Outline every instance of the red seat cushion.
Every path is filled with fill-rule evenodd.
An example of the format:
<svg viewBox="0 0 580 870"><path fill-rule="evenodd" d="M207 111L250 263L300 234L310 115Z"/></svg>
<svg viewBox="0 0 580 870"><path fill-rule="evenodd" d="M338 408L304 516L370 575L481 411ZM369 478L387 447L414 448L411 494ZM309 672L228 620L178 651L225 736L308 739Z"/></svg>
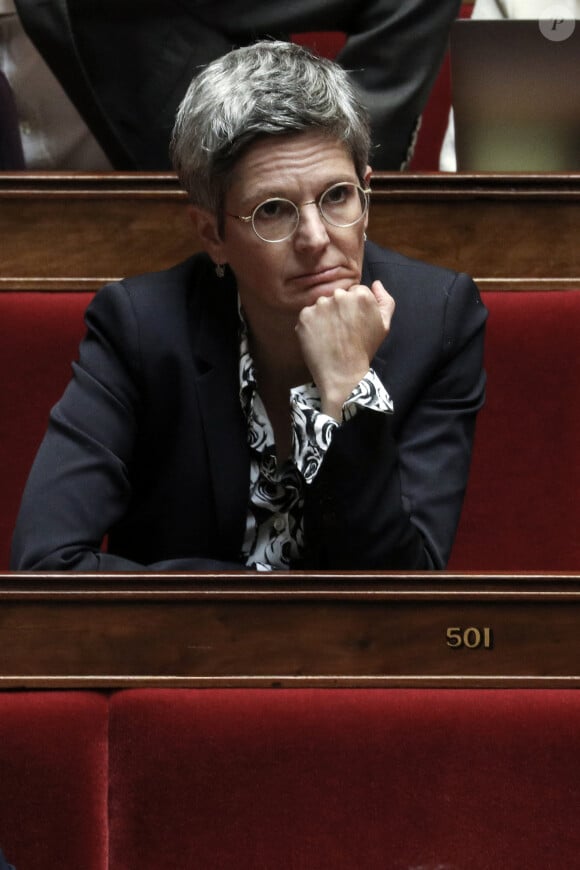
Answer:
<svg viewBox="0 0 580 870"><path fill-rule="evenodd" d="M111 867L117 870L150 867L179 870L185 867L304 870L383 870L387 868L468 868L472 870L528 870L576 866L580 849L577 809L580 799L580 693L572 691L362 690L322 689L258 690L139 690L118 692L111 701Z"/></svg>
<svg viewBox="0 0 580 870"><path fill-rule="evenodd" d="M108 766L107 729L108 716L107 699L97 693L83 692L0 692L0 845L8 860L19 870L107 870L108 825L107 804Z"/></svg>

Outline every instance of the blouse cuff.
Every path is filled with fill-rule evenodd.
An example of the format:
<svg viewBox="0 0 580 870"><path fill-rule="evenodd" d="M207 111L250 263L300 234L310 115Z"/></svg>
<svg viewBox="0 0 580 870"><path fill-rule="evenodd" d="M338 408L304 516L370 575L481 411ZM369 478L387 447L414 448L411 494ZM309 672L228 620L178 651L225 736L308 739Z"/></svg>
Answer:
<svg viewBox="0 0 580 870"><path fill-rule="evenodd" d="M321 403L319 391L313 383L307 383L291 389L292 447L292 459L308 485L315 479L339 423L333 418L321 411ZM344 403L342 409L342 421L346 422L353 418L361 408L369 409L381 413L393 413L393 403L384 385L372 367L356 386Z"/></svg>

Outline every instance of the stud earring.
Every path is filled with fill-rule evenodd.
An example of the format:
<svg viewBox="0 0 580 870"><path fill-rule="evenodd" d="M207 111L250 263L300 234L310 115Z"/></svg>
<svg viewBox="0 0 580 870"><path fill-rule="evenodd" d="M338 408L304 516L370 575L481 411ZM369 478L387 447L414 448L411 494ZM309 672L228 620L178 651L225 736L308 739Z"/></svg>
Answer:
<svg viewBox="0 0 580 870"><path fill-rule="evenodd" d="M218 278L223 278L225 274L225 264L224 264L219 263L215 265L215 273Z"/></svg>

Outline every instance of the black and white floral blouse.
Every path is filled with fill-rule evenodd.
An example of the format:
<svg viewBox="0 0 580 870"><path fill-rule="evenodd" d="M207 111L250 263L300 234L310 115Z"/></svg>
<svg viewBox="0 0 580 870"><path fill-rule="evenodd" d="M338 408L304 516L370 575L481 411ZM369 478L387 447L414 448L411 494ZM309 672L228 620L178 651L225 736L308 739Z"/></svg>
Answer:
<svg viewBox="0 0 580 870"><path fill-rule="evenodd" d="M248 441L251 451L250 486L246 527L242 553L248 567L257 570L288 569L292 563L301 557L304 545L303 522L303 488L314 480L339 422L321 411L320 393L313 382L292 388L289 396L292 431L292 455L279 466L276 456L273 430L258 391L255 367L250 353L247 325L240 305L240 359L239 364L240 400L248 427ZM393 403L382 382L371 368L350 394L342 408L343 423L352 418L361 406L383 413L393 413Z"/></svg>

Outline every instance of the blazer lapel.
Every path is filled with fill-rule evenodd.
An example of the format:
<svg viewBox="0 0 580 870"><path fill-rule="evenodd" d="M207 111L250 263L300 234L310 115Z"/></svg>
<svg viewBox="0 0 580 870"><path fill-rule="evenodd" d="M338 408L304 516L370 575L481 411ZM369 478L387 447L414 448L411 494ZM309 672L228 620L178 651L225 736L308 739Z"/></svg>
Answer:
<svg viewBox="0 0 580 870"><path fill-rule="evenodd" d="M196 383L204 437L212 483L219 533L232 559L238 558L244 535L249 493L249 475L250 461L246 425L240 405L238 363L239 359L237 293L233 279L219 281L211 275L205 288L196 294L202 305L192 317L193 344L197 372Z"/></svg>

